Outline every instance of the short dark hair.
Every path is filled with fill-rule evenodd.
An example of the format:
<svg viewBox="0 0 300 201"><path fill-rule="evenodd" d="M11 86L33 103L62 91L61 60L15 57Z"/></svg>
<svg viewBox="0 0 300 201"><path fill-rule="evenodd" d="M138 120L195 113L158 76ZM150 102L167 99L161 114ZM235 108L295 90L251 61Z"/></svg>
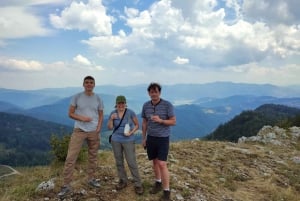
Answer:
<svg viewBox="0 0 300 201"><path fill-rule="evenodd" d="M159 92L161 92L161 88L162 88L160 84L158 83L150 83L147 89L147 90L149 93L151 89L152 90L153 88L153 90L158 89Z"/></svg>
<svg viewBox="0 0 300 201"><path fill-rule="evenodd" d="M90 76L86 76L84 79L84 81L87 80L91 80L95 81L94 77Z"/></svg>

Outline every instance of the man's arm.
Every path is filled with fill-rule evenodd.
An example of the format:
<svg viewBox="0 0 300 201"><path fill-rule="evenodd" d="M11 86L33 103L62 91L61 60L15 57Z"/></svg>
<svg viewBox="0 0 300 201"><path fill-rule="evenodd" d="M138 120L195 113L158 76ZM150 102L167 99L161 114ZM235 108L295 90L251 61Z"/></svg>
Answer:
<svg viewBox="0 0 300 201"><path fill-rule="evenodd" d="M176 125L176 116L171 117L169 119L165 120L160 119L162 120L159 122L164 125L171 126L172 126Z"/></svg>
<svg viewBox="0 0 300 201"><path fill-rule="evenodd" d="M85 116L76 114L75 111L76 107L72 105L70 105L69 110L69 114L68 112L69 117L75 120L86 122L88 122L92 121L92 118Z"/></svg>
<svg viewBox="0 0 300 201"><path fill-rule="evenodd" d="M98 134L101 130L103 121L103 110L98 110L98 123L96 131Z"/></svg>
<svg viewBox="0 0 300 201"><path fill-rule="evenodd" d="M146 140L147 126L147 119L145 118L143 118L142 125L142 144L144 148L146 145Z"/></svg>

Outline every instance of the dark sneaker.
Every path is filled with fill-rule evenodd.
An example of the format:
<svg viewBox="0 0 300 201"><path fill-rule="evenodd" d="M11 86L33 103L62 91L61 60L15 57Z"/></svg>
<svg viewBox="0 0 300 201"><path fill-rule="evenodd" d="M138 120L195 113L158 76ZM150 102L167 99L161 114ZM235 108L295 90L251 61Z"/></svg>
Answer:
<svg viewBox="0 0 300 201"><path fill-rule="evenodd" d="M170 191L166 190L165 191L164 189L163 194L160 200L161 201L170 201L171 200L170 197Z"/></svg>
<svg viewBox="0 0 300 201"><path fill-rule="evenodd" d="M139 195L141 195L145 192L144 191L142 186L136 186L135 189L135 193Z"/></svg>
<svg viewBox="0 0 300 201"><path fill-rule="evenodd" d="M70 185L66 185L62 186L61 190L58 194L58 197L63 198L68 195L72 192L72 189Z"/></svg>
<svg viewBox="0 0 300 201"><path fill-rule="evenodd" d="M88 185L95 188L99 188L100 187L100 183L95 179L92 179L88 181Z"/></svg>
<svg viewBox="0 0 300 201"><path fill-rule="evenodd" d="M120 180L118 184L116 186L116 190L121 190L126 187L127 187L127 183L122 180Z"/></svg>
<svg viewBox="0 0 300 201"><path fill-rule="evenodd" d="M161 191L162 189L162 184L163 183L159 182L156 181L154 185L150 191L149 190L150 194L155 194Z"/></svg>

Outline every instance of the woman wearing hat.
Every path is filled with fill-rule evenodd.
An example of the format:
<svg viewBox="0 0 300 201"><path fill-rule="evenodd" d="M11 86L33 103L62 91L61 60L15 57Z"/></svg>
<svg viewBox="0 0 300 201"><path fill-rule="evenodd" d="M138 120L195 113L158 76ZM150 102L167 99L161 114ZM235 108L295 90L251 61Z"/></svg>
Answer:
<svg viewBox="0 0 300 201"><path fill-rule="evenodd" d="M114 156L116 163L119 182L116 187L117 190L121 190L127 186L128 180L127 174L125 170L124 161L124 155L130 171L134 180L135 192L140 195L143 194L143 189L140 177L136 160L135 145L135 140L134 133L139 129L139 123L136 115L134 111L128 108L127 108L125 96L119 95L121 96L117 96L115 109L110 114L108 124L108 129L114 129L111 140L112 148ZM129 131L126 129L129 125Z"/></svg>

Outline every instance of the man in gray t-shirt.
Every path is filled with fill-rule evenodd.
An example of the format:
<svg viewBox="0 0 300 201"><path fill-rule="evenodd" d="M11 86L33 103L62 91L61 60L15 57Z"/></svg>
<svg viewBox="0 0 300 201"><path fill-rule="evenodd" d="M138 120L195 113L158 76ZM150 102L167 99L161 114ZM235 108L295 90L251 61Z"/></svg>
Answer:
<svg viewBox="0 0 300 201"><path fill-rule="evenodd" d="M85 140L87 141L88 149L88 162L89 162L87 171L88 175L88 184L93 187L100 187L100 185L94 176L95 171L97 166L97 154L99 147L100 140L99 135L102 126L103 118L103 103L99 96L93 92L95 85L95 79L91 76L86 76L83 82L84 92L78 93L72 97L71 102L69 109L69 117L75 120L74 129L70 140L67 157L65 162L64 169L64 184L58 196L61 198L63 198L72 191L70 184L72 180L74 170L76 161L82 145Z"/></svg>

